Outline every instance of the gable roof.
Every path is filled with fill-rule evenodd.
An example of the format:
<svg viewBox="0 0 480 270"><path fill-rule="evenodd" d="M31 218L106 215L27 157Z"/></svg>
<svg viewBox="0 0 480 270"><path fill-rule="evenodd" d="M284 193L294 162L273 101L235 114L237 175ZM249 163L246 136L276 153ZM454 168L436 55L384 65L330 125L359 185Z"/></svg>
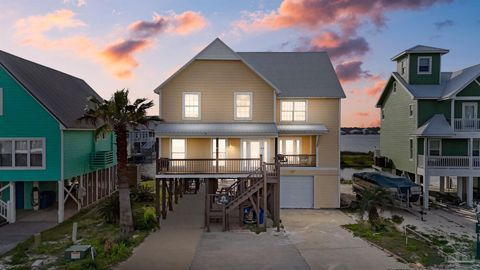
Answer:
<svg viewBox="0 0 480 270"><path fill-rule="evenodd" d="M383 101L385 97L388 84L394 79L403 86L413 99L449 99L453 97L480 76L480 64L478 64L467 68L452 72L441 72L440 79L440 84L408 84L399 73L393 72L377 103L377 107L379 107Z"/></svg>
<svg viewBox="0 0 480 270"><path fill-rule="evenodd" d="M283 97L315 97L338 98L344 98L345 95L327 53L323 52L235 52L222 41L218 37L215 40L155 89L156 94L165 85L195 60L236 60L241 61L275 90L278 96Z"/></svg>
<svg viewBox="0 0 480 270"><path fill-rule="evenodd" d="M91 124L77 120L83 115L85 107L87 103L87 98L92 97L103 100L86 82L81 79L72 76L50 68L10 54L0 50L0 65L16 80L38 101L66 128L81 128L90 129L94 127Z"/></svg>
<svg viewBox="0 0 480 270"><path fill-rule="evenodd" d="M406 54L415 53L434 53L445 54L449 52L449 50L445 49L428 46L422 45L417 45L415 46L403 51L390 59L393 61L401 57Z"/></svg>
<svg viewBox="0 0 480 270"><path fill-rule="evenodd" d="M443 114L436 114L426 122L420 127L416 130L414 135L421 136L429 136L433 137L438 136L450 136L454 135L454 133L450 125Z"/></svg>
<svg viewBox="0 0 480 270"><path fill-rule="evenodd" d="M239 52L238 54L248 63L252 66L280 89L279 97L313 97L336 98L345 98L345 94L336 74L328 55L326 52Z"/></svg>

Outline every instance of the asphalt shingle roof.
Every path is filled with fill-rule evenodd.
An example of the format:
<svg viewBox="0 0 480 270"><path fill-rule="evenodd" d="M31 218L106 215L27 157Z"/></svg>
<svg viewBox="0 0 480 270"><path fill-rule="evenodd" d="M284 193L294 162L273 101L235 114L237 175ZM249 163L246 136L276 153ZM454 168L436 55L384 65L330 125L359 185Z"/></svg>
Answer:
<svg viewBox="0 0 480 270"><path fill-rule="evenodd" d="M0 50L0 65L4 68L35 98L66 128L94 128L90 123L77 121L84 113L89 97L94 97L100 100L104 100L83 80L53 69L10 54Z"/></svg>

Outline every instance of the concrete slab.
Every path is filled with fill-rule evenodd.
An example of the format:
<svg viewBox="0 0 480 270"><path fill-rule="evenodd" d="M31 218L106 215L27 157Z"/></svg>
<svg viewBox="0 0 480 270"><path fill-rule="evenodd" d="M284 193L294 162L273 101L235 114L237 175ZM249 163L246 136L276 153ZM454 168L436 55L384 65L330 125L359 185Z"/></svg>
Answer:
<svg viewBox="0 0 480 270"><path fill-rule="evenodd" d="M19 243L24 241L34 234L56 226L58 224L55 222L51 222L47 221L43 222L37 221L18 221L18 222L0 227L0 255L7 252L14 247Z"/></svg>
<svg viewBox="0 0 480 270"><path fill-rule="evenodd" d="M282 210L281 215L288 237L297 248L310 267L312 269L345 270L350 269L354 270L361 269L377 270L392 269L408 269L408 266L399 262L382 251L370 245L362 239L354 237L351 233L340 227L340 225L351 223L354 221L339 210Z"/></svg>
<svg viewBox="0 0 480 270"><path fill-rule="evenodd" d="M204 231L204 192L195 195L186 195L181 199L179 199L179 204L174 206L174 212L168 212L167 220L162 220L161 229L148 236L143 243L134 250L132 256L126 261L114 268L127 270L132 269L189 269L196 251L197 245Z"/></svg>
<svg viewBox="0 0 480 270"><path fill-rule="evenodd" d="M310 269L308 265L295 247L286 236L282 234L277 236L273 235L271 231L259 234L244 230L242 231L216 232L205 233L202 238L199 245L190 269L194 270L237 269L302 269Z"/></svg>

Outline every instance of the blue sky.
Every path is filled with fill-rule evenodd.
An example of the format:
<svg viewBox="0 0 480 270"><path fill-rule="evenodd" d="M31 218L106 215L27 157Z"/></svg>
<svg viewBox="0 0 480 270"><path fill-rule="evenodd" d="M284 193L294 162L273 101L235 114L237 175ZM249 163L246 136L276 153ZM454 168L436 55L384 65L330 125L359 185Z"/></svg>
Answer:
<svg viewBox="0 0 480 270"><path fill-rule="evenodd" d="M158 101L152 90L217 36L237 51L291 51L326 50L331 56L335 67L343 66L343 72L338 72L347 96L342 105L342 126L360 125L369 126L378 124L378 111L374 107L378 95L394 66L390 59L394 54L417 44L421 44L450 49L450 53L442 58L442 71L454 70L480 63L480 1L469 0L400 0L395 2L387 0L342 1L312 0L243 1L203 0L180 1L46 0L20 0L12 1L0 0L0 49L82 78L107 99L116 89L131 88L132 97L146 97Z"/></svg>

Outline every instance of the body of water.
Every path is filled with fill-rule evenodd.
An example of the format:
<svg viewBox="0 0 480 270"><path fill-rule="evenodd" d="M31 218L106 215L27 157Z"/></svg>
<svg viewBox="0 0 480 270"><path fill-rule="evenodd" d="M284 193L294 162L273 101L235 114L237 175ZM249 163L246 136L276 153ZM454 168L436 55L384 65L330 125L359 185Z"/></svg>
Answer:
<svg viewBox="0 0 480 270"><path fill-rule="evenodd" d="M341 151L364 152L366 153L372 151L372 152L380 147L380 135L341 135ZM376 171L372 168L359 169L349 168L345 168L341 170L341 178L348 180L351 180L354 173L365 172L371 172Z"/></svg>
<svg viewBox="0 0 480 270"><path fill-rule="evenodd" d="M373 151L380 148L380 135L341 135L341 151L364 152L366 153L370 151L374 152Z"/></svg>

